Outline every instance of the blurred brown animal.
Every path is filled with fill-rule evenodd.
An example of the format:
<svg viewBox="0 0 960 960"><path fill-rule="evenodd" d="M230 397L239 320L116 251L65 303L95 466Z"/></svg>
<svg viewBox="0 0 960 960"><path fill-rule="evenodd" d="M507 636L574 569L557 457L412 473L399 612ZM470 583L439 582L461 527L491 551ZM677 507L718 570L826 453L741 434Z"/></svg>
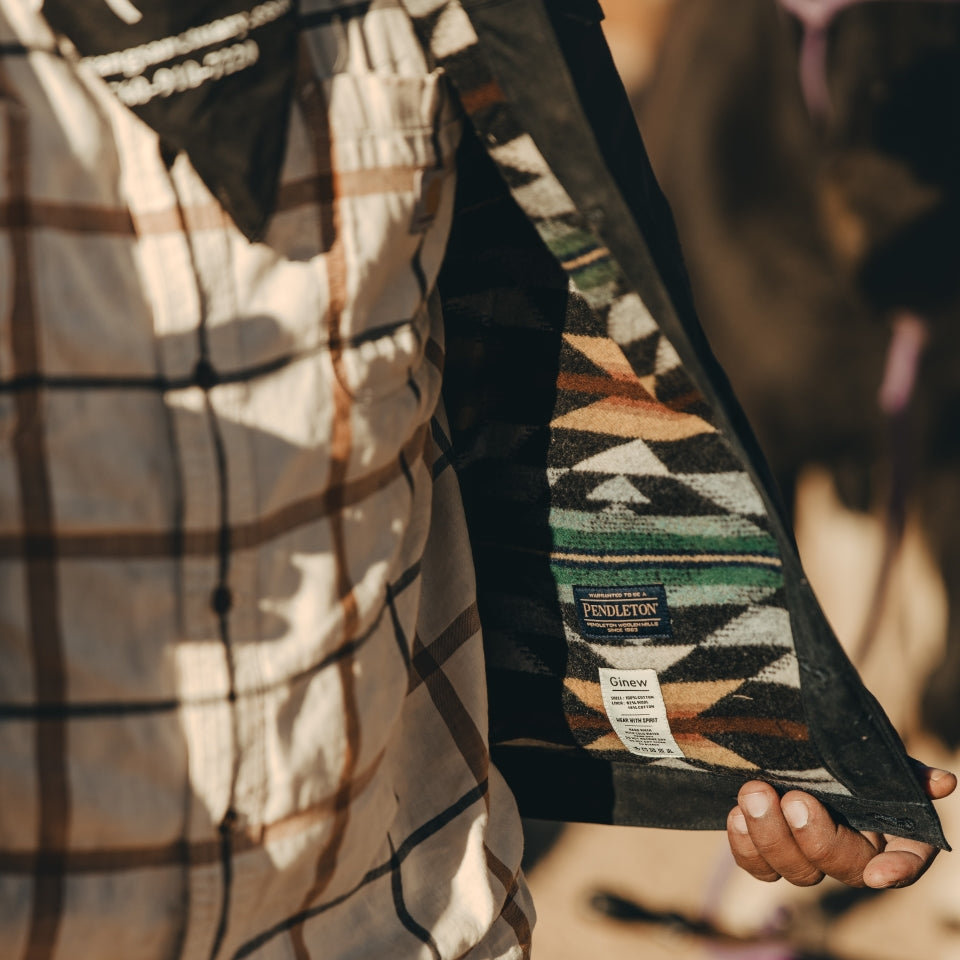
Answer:
<svg viewBox="0 0 960 960"><path fill-rule="evenodd" d="M704 327L758 434L789 505L799 473L811 461L830 466L845 501L863 510L873 505L889 480L891 450L878 399L893 316L906 311L923 317L931 333L910 415L910 429L897 440L899 462L911 465L913 504L920 514L944 577L951 609L945 658L931 677L922 707L926 726L953 748L960 744L960 326L960 4L943 0L865 0L837 14L829 29L825 77L829 91L829 112L812 117L802 97L797 67L802 26L774 0L674 0L656 68L642 91L634 91L640 122L655 169L674 210Z"/></svg>

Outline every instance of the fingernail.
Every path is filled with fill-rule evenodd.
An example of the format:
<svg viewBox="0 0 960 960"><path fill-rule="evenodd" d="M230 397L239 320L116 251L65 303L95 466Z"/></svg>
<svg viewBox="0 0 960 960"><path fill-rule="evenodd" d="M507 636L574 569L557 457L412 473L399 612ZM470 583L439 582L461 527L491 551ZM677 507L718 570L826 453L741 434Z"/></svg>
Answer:
<svg viewBox="0 0 960 960"><path fill-rule="evenodd" d="M745 836L748 832L746 820L741 812L738 810L731 815L730 821L730 825L734 832Z"/></svg>
<svg viewBox="0 0 960 960"><path fill-rule="evenodd" d="M793 801L783 805L782 809L785 818L790 826L798 829L803 828L807 824L809 817L809 812L805 804L801 801Z"/></svg>
<svg viewBox="0 0 960 960"><path fill-rule="evenodd" d="M931 768L929 772L929 780L934 783L938 781L949 774L949 772L941 769Z"/></svg>
<svg viewBox="0 0 960 960"><path fill-rule="evenodd" d="M740 804L745 807L750 816L754 818L759 818L764 816L770 809L770 804L768 796L764 793L750 793L743 796L740 800Z"/></svg>

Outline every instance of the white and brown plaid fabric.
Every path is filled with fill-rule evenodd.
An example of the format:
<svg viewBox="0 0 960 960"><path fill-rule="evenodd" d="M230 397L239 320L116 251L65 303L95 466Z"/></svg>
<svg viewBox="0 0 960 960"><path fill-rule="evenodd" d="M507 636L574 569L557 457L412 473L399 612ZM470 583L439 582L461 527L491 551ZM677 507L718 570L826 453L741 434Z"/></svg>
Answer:
<svg viewBox="0 0 960 960"><path fill-rule="evenodd" d="M251 244L238 232L183 155L163 158L154 132L123 107L96 75L70 56L27 0L1 0L0 5L0 599L0 956L13 960L223 958L522 958L529 954L532 911L519 869L521 841L514 800L488 761L482 652L468 542L438 404L444 343L434 289L451 217L459 119L439 73L428 68L407 16L395 2L303 2L300 63L278 204L264 243Z"/></svg>

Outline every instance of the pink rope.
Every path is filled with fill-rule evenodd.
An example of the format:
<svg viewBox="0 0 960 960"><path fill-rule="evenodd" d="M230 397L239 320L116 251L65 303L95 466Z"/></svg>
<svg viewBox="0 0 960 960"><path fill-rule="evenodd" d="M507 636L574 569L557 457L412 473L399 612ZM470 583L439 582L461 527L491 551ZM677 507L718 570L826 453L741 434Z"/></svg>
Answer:
<svg viewBox="0 0 960 960"><path fill-rule="evenodd" d="M884 374L878 397L881 410L888 415L897 415L905 410L913 394L921 358L929 337L929 326L923 319L907 311L901 311L893 319L891 340L887 355Z"/></svg>
<svg viewBox="0 0 960 960"><path fill-rule="evenodd" d="M884 599L904 534L911 476L909 407L914 394L921 361L930 336L929 325L924 319L906 310L900 310L892 318L892 330L883 377L878 396L879 406L888 423L891 469L883 549L870 604L860 635L850 652L851 659L856 665L864 661L876 637L884 605Z"/></svg>
<svg viewBox="0 0 960 960"><path fill-rule="evenodd" d="M800 86L810 116L820 119L827 117L831 110L826 67L827 37L830 26L837 13L866 0L779 0L780 5L799 20L804 28L799 61ZM939 2L957 2L957 0L939 0Z"/></svg>

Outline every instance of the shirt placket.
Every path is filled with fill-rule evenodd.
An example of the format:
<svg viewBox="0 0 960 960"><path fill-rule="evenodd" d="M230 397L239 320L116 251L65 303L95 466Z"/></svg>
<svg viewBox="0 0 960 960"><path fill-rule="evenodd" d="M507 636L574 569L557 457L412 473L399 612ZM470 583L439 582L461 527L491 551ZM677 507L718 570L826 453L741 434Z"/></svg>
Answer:
<svg viewBox="0 0 960 960"><path fill-rule="evenodd" d="M180 637L174 651L184 734L188 748L188 768L185 772L184 872L188 905L181 956L187 960L211 957L228 930L233 883L235 835L243 828L236 810L241 755L249 766L256 766L262 751L250 749L259 735L255 715L245 716L238 693L232 632L237 616L237 598L243 598L244 618L255 603L251 560L241 560L233 550L233 518L253 516L254 496L242 430L230 422L230 410L221 410L220 395L237 396L221 386L222 371L241 367L227 221L182 154L167 169L156 152L149 160L140 146L141 176L141 196L152 197L152 208L132 212L139 225L141 261L154 309L158 371L168 385L165 397L169 420L170 452L179 482L177 517L170 537L172 560L178 567ZM261 782L263 777L256 770L244 772L246 781Z"/></svg>

